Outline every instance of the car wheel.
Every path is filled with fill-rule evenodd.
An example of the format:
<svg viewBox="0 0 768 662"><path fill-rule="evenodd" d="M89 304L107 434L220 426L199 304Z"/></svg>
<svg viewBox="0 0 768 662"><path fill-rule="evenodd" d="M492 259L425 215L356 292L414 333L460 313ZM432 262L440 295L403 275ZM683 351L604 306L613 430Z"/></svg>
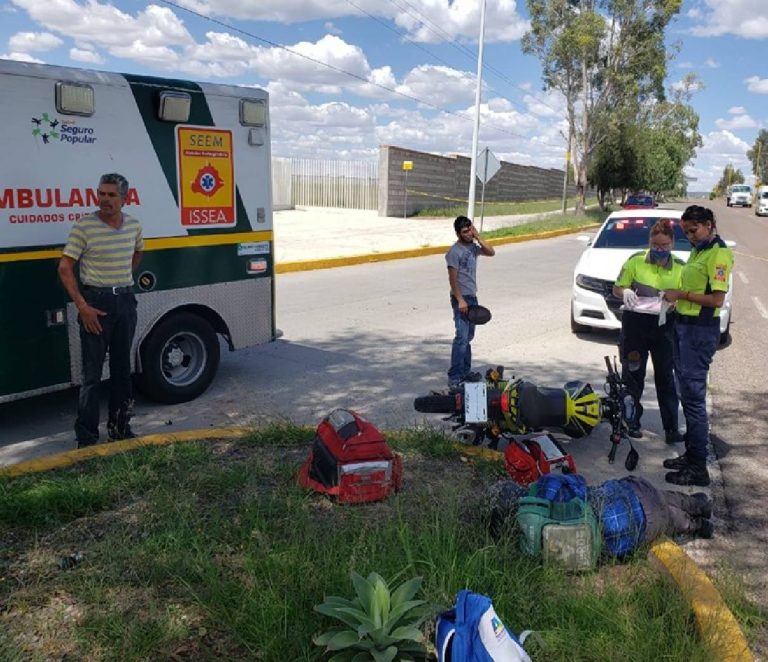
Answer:
<svg viewBox="0 0 768 662"><path fill-rule="evenodd" d="M219 364L220 351L218 338L212 326L202 317L189 313L176 313L160 322L143 342L141 348L142 371L138 380L139 387L151 399L163 403L172 404L190 401L204 392L213 380Z"/></svg>
<svg viewBox="0 0 768 662"><path fill-rule="evenodd" d="M577 323L574 318L573 309L571 309L570 320L570 324L571 332L575 334L582 333L586 333L590 331L590 327Z"/></svg>

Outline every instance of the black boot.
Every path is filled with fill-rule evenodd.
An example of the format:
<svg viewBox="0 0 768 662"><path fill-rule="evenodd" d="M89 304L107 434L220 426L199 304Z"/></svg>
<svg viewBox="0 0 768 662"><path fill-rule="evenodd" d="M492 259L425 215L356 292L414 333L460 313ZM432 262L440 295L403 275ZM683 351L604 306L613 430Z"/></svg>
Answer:
<svg viewBox="0 0 768 662"><path fill-rule="evenodd" d="M642 438L643 434L639 425L634 425L629 428L627 433L629 437L635 438L637 439Z"/></svg>
<svg viewBox="0 0 768 662"><path fill-rule="evenodd" d="M110 416L107 423L108 441L114 441L135 438L137 435L133 432L129 423L133 412L133 400L127 400L116 413Z"/></svg>
<svg viewBox="0 0 768 662"><path fill-rule="evenodd" d="M682 469L688 466L690 462L686 454L684 454L677 457L664 460L663 465L664 468L673 470L677 471Z"/></svg>
<svg viewBox="0 0 768 662"><path fill-rule="evenodd" d="M705 492L698 492L697 493L691 494L689 504L690 505L689 514L695 517L703 518L707 520L711 519L713 508L712 500L710 498Z"/></svg>
<svg viewBox="0 0 768 662"><path fill-rule="evenodd" d="M706 518L699 518L694 521L694 529L690 532L699 537L707 539L713 538L714 532L714 526L710 519Z"/></svg>
<svg viewBox="0 0 768 662"><path fill-rule="evenodd" d="M687 486L693 485L698 486L708 486L710 483L710 478L706 466L697 464L689 464L677 471L667 473L665 477L666 481L673 484Z"/></svg>

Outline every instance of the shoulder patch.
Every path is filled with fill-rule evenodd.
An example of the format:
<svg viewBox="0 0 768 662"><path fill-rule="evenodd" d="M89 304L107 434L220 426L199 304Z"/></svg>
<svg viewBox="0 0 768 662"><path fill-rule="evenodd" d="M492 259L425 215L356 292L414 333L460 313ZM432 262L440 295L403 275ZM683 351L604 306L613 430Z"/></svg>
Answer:
<svg viewBox="0 0 768 662"><path fill-rule="evenodd" d="M725 282L726 278L727 266L722 263L717 263L714 268L714 280L720 282Z"/></svg>

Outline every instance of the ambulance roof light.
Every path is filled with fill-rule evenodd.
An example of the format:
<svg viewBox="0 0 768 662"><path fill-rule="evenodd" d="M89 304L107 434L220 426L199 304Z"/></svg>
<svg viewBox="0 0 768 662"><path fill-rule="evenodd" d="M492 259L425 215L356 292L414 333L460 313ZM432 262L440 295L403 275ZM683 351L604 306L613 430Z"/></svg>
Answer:
<svg viewBox="0 0 768 662"><path fill-rule="evenodd" d="M93 88L86 84L66 82L57 82L55 89L55 97L57 112L64 114L87 116L93 115L95 111L95 101Z"/></svg>
<svg viewBox="0 0 768 662"><path fill-rule="evenodd" d="M160 93L160 102L158 112L159 119L170 122L179 122L184 123L189 120L191 105L191 95L185 92L173 91L164 91Z"/></svg>
<svg viewBox="0 0 768 662"><path fill-rule="evenodd" d="M245 126L249 126L262 127L266 125L266 114L267 116L266 104L264 100L244 99L240 99L240 123Z"/></svg>

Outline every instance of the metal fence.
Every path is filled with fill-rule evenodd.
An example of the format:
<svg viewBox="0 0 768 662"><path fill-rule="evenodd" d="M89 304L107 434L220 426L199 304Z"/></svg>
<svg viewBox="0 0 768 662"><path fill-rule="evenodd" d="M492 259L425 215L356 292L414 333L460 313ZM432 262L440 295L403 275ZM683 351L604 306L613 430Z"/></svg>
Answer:
<svg viewBox="0 0 768 662"><path fill-rule="evenodd" d="M273 204L275 208L286 208L298 205L346 208L355 209L378 209L378 162L342 160L322 160L274 157L273 162Z"/></svg>

